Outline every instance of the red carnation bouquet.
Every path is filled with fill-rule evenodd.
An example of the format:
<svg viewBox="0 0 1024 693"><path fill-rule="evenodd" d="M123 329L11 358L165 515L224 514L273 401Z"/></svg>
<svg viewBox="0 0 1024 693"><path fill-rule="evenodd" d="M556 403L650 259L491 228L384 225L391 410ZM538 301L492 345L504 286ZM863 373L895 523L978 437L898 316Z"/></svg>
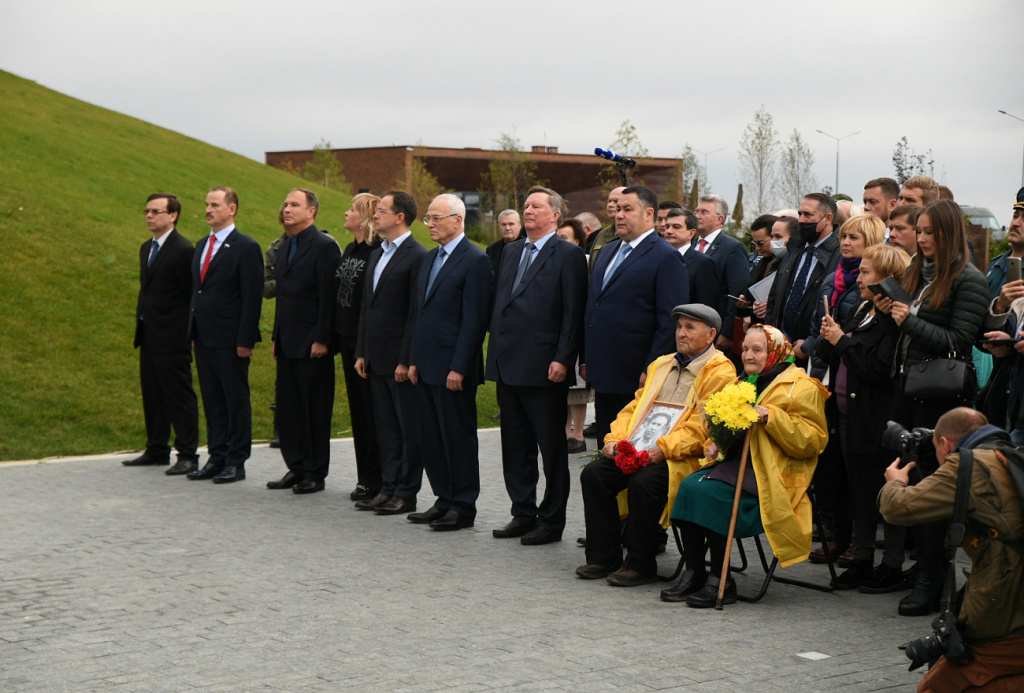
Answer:
<svg viewBox="0 0 1024 693"><path fill-rule="evenodd" d="M633 445L627 440L621 440L616 444L614 461L624 474L632 474L641 468L648 465L650 461L649 453L645 450L641 451L637 451Z"/></svg>

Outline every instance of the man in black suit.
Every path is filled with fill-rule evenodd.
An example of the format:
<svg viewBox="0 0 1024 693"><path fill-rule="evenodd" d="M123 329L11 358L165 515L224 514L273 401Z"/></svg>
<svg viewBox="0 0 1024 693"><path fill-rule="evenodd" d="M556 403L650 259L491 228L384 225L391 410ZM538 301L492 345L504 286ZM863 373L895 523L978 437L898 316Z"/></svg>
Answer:
<svg viewBox="0 0 1024 693"><path fill-rule="evenodd" d="M366 269L366 281L356 340L354 368L360 377L369 379L371 402L379 452L382 484L376 497L359 501L354 506L359 510L372 510L381 516L415 512L417 498L422 482L423 470L416 391L409 379L410 352L412 339L413 309L420 263L426 250L412 235L409 228L418 215L415 198L405 191L389 191L380 201L373 219L375 229L384 239L380 247L371 252Z"/></svg>
<svg viewBox="0 0 1024 693"><path fill-rule="evenodd" d="M503 470L506 488L512 503L512 521L492 534L497 538L520 538L523 545L538 545L560 540L565 525L570 483L565 427L568 387L576 379L573 371L582 338L582 320L587 288L587 263L582 249L555 236L564 205L560 194L537 185L529 190L522 215L528 239L514 242L506 247L497 280L486 368L487 379L498 382ZM539 447L546 481L543 501L537 505L537 456Z"/></svg>
<svg viewBox="0 0 1024 693"><path fill-rule="evenodd" d="M315 220L320 204L314 192L304 189L293 189L286 197L281 213L287 239L280 247L275 269L276 289L276 307L272 351L277 363L277 416L281 449L288 471L282 479L266 484L271 489L291 488L295 494L308 494L323 490L329 469L331 423L333 411L335 384L334 354L329 346L333 330L335 298L333 276L341 261L341 252L336 241L316 228Z"/></svg>
<svg viewBox="0 0 1024 693"><path fill-rule="evenodd" d="M690 291L690 302L704 304L718 311L720 306L720 298L725 289L720 280L717 268L712 260L707 256L698 252L692 242L697 230L698 222L696 215L687 209L677 207L668 211L660 234L667 242L679 251L687 267Z"/></svg>
<svg viewBox="0 0 1024 693"><path fill-rule="evenodd" d="M140 349L140 376L147 440L145 454L122 463L127 466L169 465L169 441L172 425L176 434L177 463L164 473L171 475L184 474L197 468L198 424L198 405L192 384L191 357L188 340L188 321L192 279L190 267L194 248L175 228L181 209L179 200L168 192L149 195L145 209L146 223L154 237L140 247L140 290L138 295L134 346Z"/></svg>
<svg viewBox="0 0 1024 693"><path fill-rule="evenodd" d="M409 376L416 389L420 415L422 448L425 470L437 500L427 511L407 515L410 521L421 524L428 523L433 530L448 531L473 526L480 487L477 432L476 391L483 378L482 346L491 305L492 269L487 255L466 238L464 233L465 205L456 195L442 194L431 202L425 219L431 238L440 245L423 256L417 280Z"/></svg>
<svg viewBox="0 0 1024 693"><path fill-rule="evenodd" d="M251 454L252 422L248 370L255 343L260 340L259 325L264 285L262 252L258 243L235 228L234 218L238 208L238 194L228 186L210 188L206 198L206 221L211 227L211 234L198 242L192 263L192 291L189 338L193 341L207 427L209 459L203 468L185 475L191 480L213 479L214 483L229 483L245 479L244 463Z"/></svg>
<svg viewBox="0 0 1024 693"><path fill-rule="evenodd" d="M657 198L653 191L643 186L631 186L623 190L618 198L615 225L617 239L601 248L591 276L585 314L584 353L581 357L581 376L589 380L595 391L595 425L599 448L603 447L612 423L621 409L631 402L638 387L642 386L648 364L674 349L674 331L671 318L673 307L689 302L689 281L686 267L680 254L654 230Z"/></svg>
<svg viewBox="0 0 1024 693"><path fill-rule="evenodd" d="M787 254L780 265L769 295L765 322L783 330L793 345L794 355L798 361L807 361L808 355L801 348L810 331L812 317L822 281L834 273L840 259L839 234L835 232L836 202L829 196L822 193L807 194L798 209L799 237L789 241Z"/></svg>
<svg viewBox="0 0 1024 693"><path fill-rule="evenodd" d="M696 213L698 220L698 231L697 250L713 261L716 268L721 289L715 307L722 319L722 330L716 342L716 347L725 353L735 364L739 365L739 358L732 350L734 329L737 306L728 296L739 296L745 291L749 277L750 267L745 246L739 241L724 232L723 225L729 213L728 203L721 196L708 194L700 197Z"/></svg>

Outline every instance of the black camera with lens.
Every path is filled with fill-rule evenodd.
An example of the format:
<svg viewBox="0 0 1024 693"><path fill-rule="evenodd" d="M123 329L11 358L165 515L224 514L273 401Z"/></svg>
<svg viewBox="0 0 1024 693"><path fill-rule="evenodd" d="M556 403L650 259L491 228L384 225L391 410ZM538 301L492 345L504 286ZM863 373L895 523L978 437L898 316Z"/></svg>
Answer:
<svg viewBox="0 0 1024 693"><path fill-rule="evenodd" d="M883 447L899 453L901 460L901 467L912 461L917 462L916 469L920 470L921 477L930 475L936 468L934 460L933 430L922 427L917 427L909 431L896 422L890 420L882 434L881 442ZM924 457L925 464L922 468L922 457Z"/></svg>
<svg viewBox="0 0 1024 693"><path fill-rule="evenodd" d="M911 641L899 647L911 661L910 672L926 664L933 665L943 654L955 666L961 666L973 660L974 656L968 644L963 638L958 626L958 620L954 613L947 609L932 622L933 633Z"/></svg>

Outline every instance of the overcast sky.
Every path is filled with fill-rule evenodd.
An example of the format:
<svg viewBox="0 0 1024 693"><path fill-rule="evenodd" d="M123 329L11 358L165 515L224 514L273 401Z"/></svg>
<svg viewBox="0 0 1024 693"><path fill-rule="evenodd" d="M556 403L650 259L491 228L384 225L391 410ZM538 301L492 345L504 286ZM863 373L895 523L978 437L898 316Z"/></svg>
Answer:
<svg viewBox="0 0 1024 693"><path fill-rule="evenodd" d="M0 68L85 101L149 121L263 162L265 151L307 149L324 137L336 147L424 144L434 146L492 148L499 133L516 130L524 145L545 144L573 154L608 145L622 120L631 120L652 156L676 157L686 143L705 152L725 148L707 159L711 186L732 201L739 177L736 153L743 130L761 104L770 111L782 138L796 127L815 151L814 171L823 184L834 185L836 143L816 130L839 136L862 132L841 142L839 189L858 199L868 178L893 175L892 152L901 135L919 152L933 151L935 178L951 187L959 203L988 206L1004 226L1021 182L1024 123L996 112L1001 108L1024 119L1024 3L1019 0L863 0L856 2L729 0L724 2L484 1L211 1L173 0L160 4L127 0L4 0L0 5Z"/></svg>

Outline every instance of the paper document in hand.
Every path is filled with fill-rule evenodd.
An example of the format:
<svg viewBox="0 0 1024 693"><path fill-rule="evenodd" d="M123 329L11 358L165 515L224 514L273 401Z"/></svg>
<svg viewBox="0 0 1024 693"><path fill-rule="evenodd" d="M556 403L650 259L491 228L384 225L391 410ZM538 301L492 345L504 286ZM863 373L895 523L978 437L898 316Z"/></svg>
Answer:
<svg viewBox="0 0 1024 693"><path fill-rule="evenodd" d="M774 272L765 278L749 287L750 293L754 300L761 303L767 303L768 297L776 275Z"/></svg>

